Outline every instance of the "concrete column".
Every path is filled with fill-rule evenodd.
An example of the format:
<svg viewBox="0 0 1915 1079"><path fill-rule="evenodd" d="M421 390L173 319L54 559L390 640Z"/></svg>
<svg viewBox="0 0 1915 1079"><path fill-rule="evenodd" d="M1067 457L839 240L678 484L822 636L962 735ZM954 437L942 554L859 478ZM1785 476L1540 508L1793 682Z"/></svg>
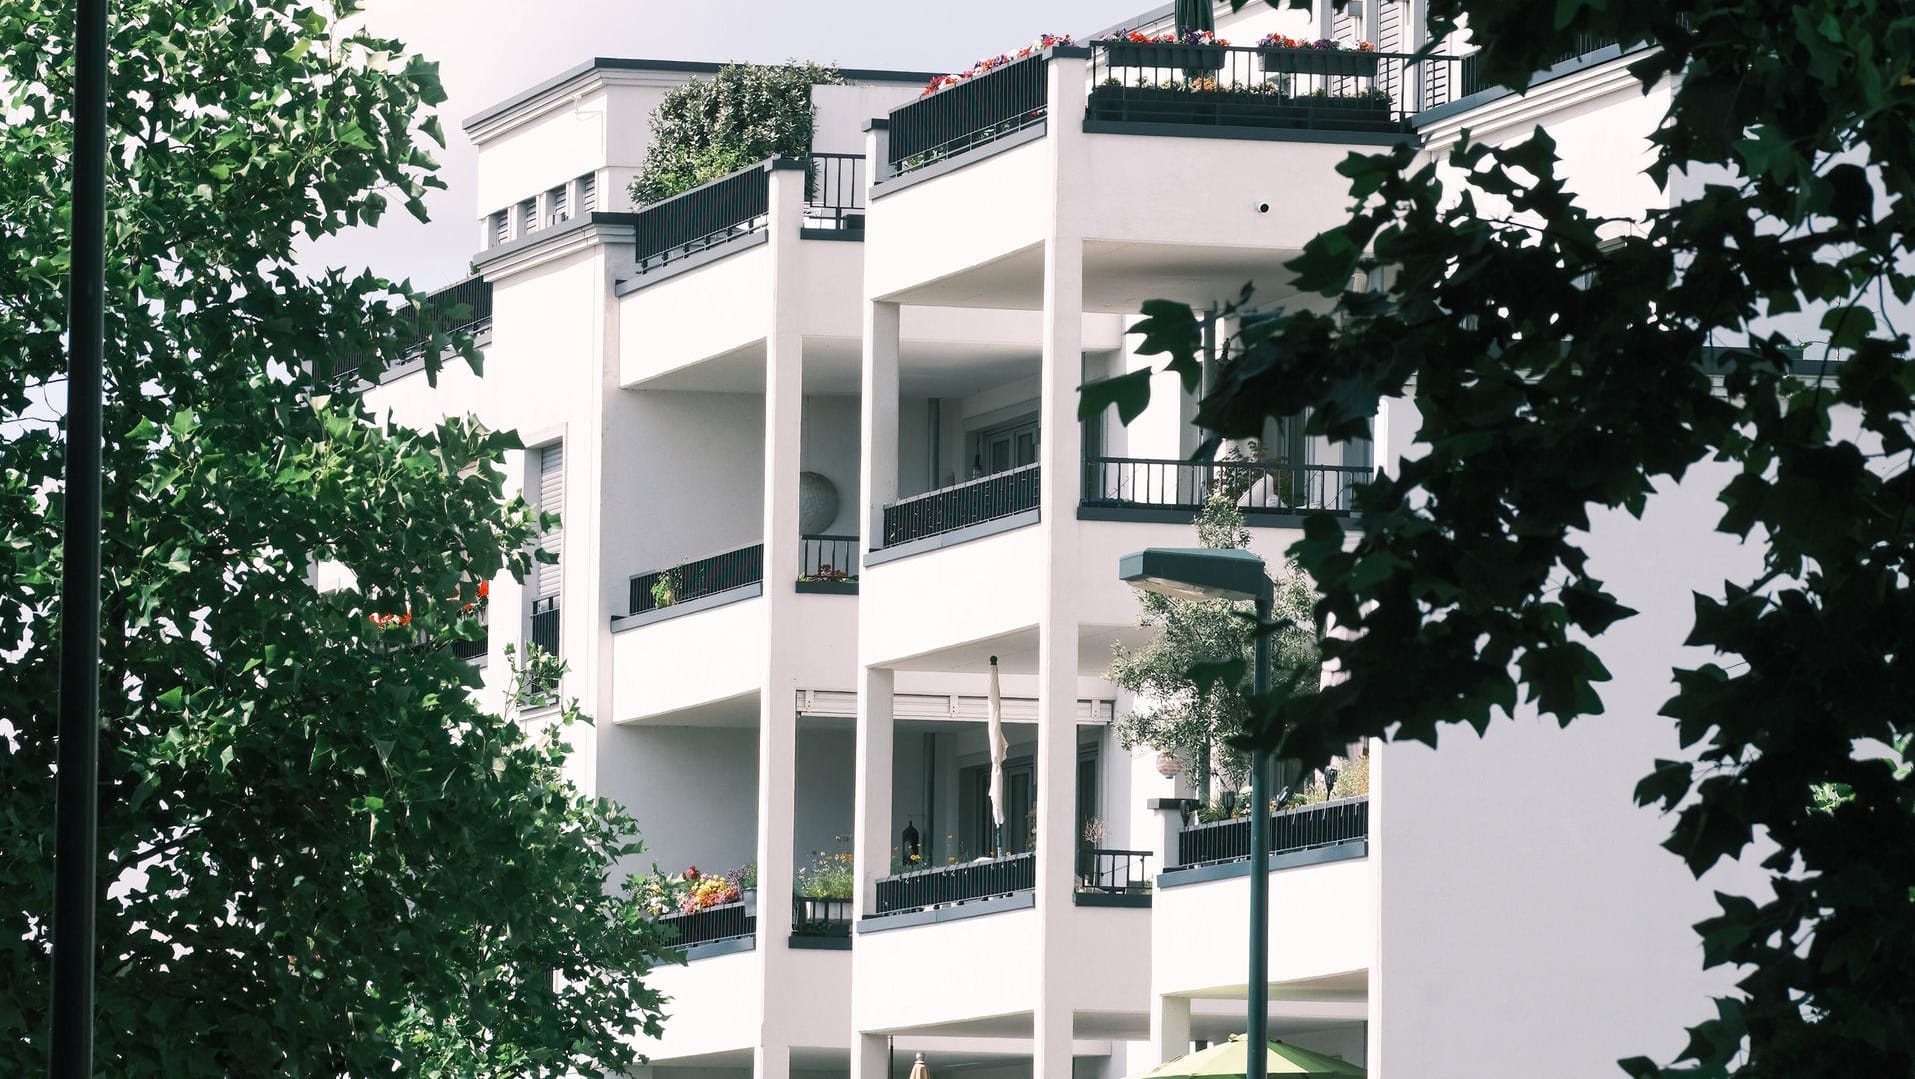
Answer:
<svg viewBox="0 0 1915 1079"><path fill-rule="evenodd" d="M764 1000L792 1000L802 989L787 943L791 932L795 834L796 694L798 672L791 639L798 617L795 583L799 553L798 508L803 380L801 309L795 297L803 270L800 251L806 173L801 163L778 161L770 173L771 324L766 343L764 410L763 600L766 667L760 696L757 841L758 893L755 954L762 967ZM788 1079L790 1052L788 1036L774 1021L774 1009L765 1007L753 1056L755 1079Z"/></svg>
<svg viewBox="0 0 1915 1079"><path fill-rule="evenodd" d="M1191 1000L1187 996L1159 995L1155 999L1151 1014L1151 1046L1156 1056L1151 1066L1173 1059L1190 1051L1191 1039Z"/></svg>
<svg viewBox="0 0 1915 1079"><path fill-rule="evenodd" d="M753 1079L790 1079L790 1048L783 1044L769 1046L761 1044L753 1049Z"/></svg>
<svg viewBox="0 0 1915 1079"><path fill-rule="evenodd" d="M1052 227L1045 243L1041 377L1041 503L1046 542L1045 602L1039 626L1036 879L1042 983L1034 1017L1033 1079L1072 1079L1075 889L1078 660L1077 507L1081 484L1081 429L1076 417L1078 390L1083 381L1083 245L1079 223L1068 220L1064 192L1075 190L1073 175L1087 167L1082 131L1063 123L1052 127L1047 140L1051 169ZM1048 74L1053 116L1080 116L1084 97L1084 59L1059 57L1051 62Z"/></svg>
<svg viewBox="0 0 1915 1079"><path fill-rule="evenodd" d="M889 178L888 153L888 118L874 118L869 120L866 127L867 185ZM866 206L871 205L867 197Z"/></svg>
<svg viewBox="0 0 1915 1079"><path fill-rule="evenodd" d="M889 1045L887 1037L881 1034L854 1033L850 1056L849 1079L889 1079Z"/></svg>
<svg viewBox="0 0 1915 1079"><path fill-rule="evenodd" d="M871 551L883 546L882 507L898 497L899 411L899 363L900 305L873 300L866 303L863 328L863 368L861 384L861 458L862 550Z"/></svg>
<svg viewBox="0 0 1915 1079"><path fill-rule="evenodd" d="M854 930L866 914L875 910L875 880L889 871L893 775L894 703L895 672L890 669L866 666L859 686L854 803L856 826L854 845L858 886L854 894L853 911Z"/></svg>

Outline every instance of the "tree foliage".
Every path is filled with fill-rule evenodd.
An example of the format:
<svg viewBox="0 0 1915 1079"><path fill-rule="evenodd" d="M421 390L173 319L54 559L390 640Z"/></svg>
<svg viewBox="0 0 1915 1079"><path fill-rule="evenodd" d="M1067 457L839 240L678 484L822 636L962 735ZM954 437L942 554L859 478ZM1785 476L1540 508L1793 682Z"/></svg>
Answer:
<svg viewBox="0 0 1915 1079"><path fill-rule="evenodd" d="M1250 712L1250 678L1256 629L1250 603L1221 600L1188 600L1141 592L1139 625L1159 631L1149 643L1135 650L1118 645L1111 665L1110 679L1145 703L1143 707L1120 718L1117 732L1127 750L1140 745L1184 755L1199 793L1208 798L1213 776L1232 793L1248 779L1248 756L1226 742L1243 731ZM1319 662L1313 609L1316 595L1307 578L1293 568L1275 579L1271 641L1273 684L1295 684L1300 692L1315 692ZM1222 486L1210 495L1197 523L1199 546L1215 549L1244 549L1250 541L1234 492ZM1202 686L1192 670L1215 669L1219 662L1232 663L1233 676Z"/></svg>
<svg viewBox="0 0 1915 1079"><path fill-rule="evenodd" d="M613 860L634 850L632 821L563 781L560 723L535 736L474 703L475 670L447 647L480 631L464 614L495 574L526 572L535 521L522 501L504 502L501 456L516 440L460 420L419 432L373 418L351 393L315 396L303 372L354 359L370 374L406 353L415 323L395 305L411 291L370 274L305 276L294 265L294 243L378 218L395 198L418 216L435 166L414 140L440 137L427 109L444 98L433 65L331 20L352 8L282 0L120 0L111 43L99 947L96 1054L103 1075L551 1075L624 1066L634 1032L657 1029L659 997L641 984L660 939L630 900L604 888ZM0 428L0 790L0 1073L27 1075L43 1069L47 1022L63 449L61 422L72 66L70 10L43 2L0 6ZM347 588L321 592L312 567L328 562L351 572ZM432 335L429 368L450 348L477 362L470 343Z"/></svg>
<svg viewBox="0 0 1915 1079"><path fill-rule="evenodd" d="M1486 724L1525 700L1563 722L1600 712L1605 670L1584 642L1629 615L1591 571L1581 544L1595 507L1642 512L1653 489L1712 459L1732 467L1718 527L1759 547L1763 570L1696 599L1689 644L1716 650L1719 661L1674 672L1678 691L1664 706L1690 756L1656 763L1637 796L1675 812L1669 846L1698 873L1767 839L1768 893L1720 897L1721 914L1699 925L1707 965L1737 964L1746 974L1675 1062L1624 1061L1631 1075L1907 1076L1915 1054L1915 792L1898 762L1866 747L1902 744L1915 725L1915 605L1911 598L1915 366L1888 309L1915 296L1907 261L1915 204L1915 10L1884 0L1805 4L1787 0L1430 0L1433 37L1467 18L1486 82L1515 89L1589 38L1621 41L1641 82L1673 92L1647 176L1672 197L1630 223L1603 221L1584 208L1545 130L1496 147L1464 138L1434 163L1408 147L1343 162L1354 209L1289 265L1300 288L1335 302L1331 312L1250 313L1233 343L1236 363L1201 404L1198 422L1227 438L1255 434L1265 418L1310 409L1316 433L1356 438L1383 398L1408 398L1420 413L1419 458L1392 462L1358 495L1362 532L1316 518L1294 552L1351 638L1324 646L1353 676L1316 696L1260 710L1258 736L1310 763L1365 735L1433 741L1440 723ZM1198 337L1188 308L1158 301L1145 308L1147 340L1194 386ZM1769 318L1817 313L1828 340L1803 378ZM1114 402L1132 416L1148 397L1147 380L1133 377L1086 389L1087 413ZM1715 334L1749 341L1749 350L1712 364L1704 349ZM1355 271L1380 268L1381 291L1348 292Z"/></svg>
<svg viewBox="0 0 1915 1079"><path fill-rule="evenodd" d="M815 116L810 87L844 82L836 68L793 60L781 65L730 65L720 68L710 80L694 80L669 91L651 115L652 137L643 168L629 188L633 199L640 204L656 202L775 155L796 159L811 154Z"/></svg>

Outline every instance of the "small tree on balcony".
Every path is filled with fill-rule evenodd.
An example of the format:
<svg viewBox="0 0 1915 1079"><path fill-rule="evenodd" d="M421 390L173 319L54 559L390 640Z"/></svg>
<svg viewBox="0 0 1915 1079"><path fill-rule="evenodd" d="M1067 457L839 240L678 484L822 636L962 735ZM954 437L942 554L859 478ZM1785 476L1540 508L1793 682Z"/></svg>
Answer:
<svg viewBox="0 0 1915 1079"><path fill-rule="evenodd" d="M1248 777L1248 756L1225 743L1242 730L1249 715L1250 672L1255 642L1250 603L1219 600L1183 600L1146 592L1140 594L1140 626L1161 631L1150 643L1139 649L1116 648L1110 679L1139 698L1139 708L1119 718L1118 735L1127 749L1145 746L1186 757L1197 792L1208 799L1215 784L1233 792ZM1307 577L1292 567L1277 577L1272 619L1281 627L1272 637L1273 685L1284 685L1293 674L1317 669L1319 658L1313 615L1314 591ZM1244 549L1251 538L1236 503L1242 491L1222 483L1210 495L1195 526L1200 546L1215 549ZM1238 684L1201 688L1191 672L1200 665L1242 658L1246 678ZM1313 691L1317 680L1307 676L1296 679L1302 692Z"/></svg>
<svg viewBox="0 0 1915 1079"><path fill-rule="evenodd" d="M652 115L652 139L643 169L628 189L636 203L655 203L774 155L797 159L810 154L816 117L810 87L821 84L842 84L844 79L834 67L792 60L782 65L732 65L721 68L711 79L689 82L668 92Z"/></svg>

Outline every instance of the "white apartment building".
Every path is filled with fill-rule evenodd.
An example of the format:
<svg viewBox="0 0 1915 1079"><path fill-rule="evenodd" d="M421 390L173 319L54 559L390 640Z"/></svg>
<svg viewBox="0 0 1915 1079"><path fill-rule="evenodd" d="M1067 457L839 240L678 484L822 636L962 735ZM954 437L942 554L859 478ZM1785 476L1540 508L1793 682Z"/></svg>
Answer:
<svg viewBox="0 0 1915 1079"><path fill-rule="evenodd" d="M928 95L920 73L846 71L848 85L814 87L818 129L811 162L769 161L648 208L625 195L648 147L648 115L666 91L711 65L596 59L467 120L479 149L477 277L449 294L474 306L486 377L449 366L433 389L413 368L387 372L371 402L413 423L464 412L520 433L527 449L509 464L532 500L563 515L556 562L525 583L491 582L487 692L503 693L506 646L539 641L570 665L559 690L597 720L575 738L578 782L632 810L661 868L757 866L756 901L677 919L689 962L653 975L671 1001L664 1036L643 1046L652 1079L901 1078L920 1052L942 1079L1117 1079L1244 1028L1247 822L1188 823L1178 799L1192 792L1112 734L1131 701L1106 678L1113 645L1143 640L1117 558L1145 546L1185 546L1212 467L1191 463L1193 401L1160 376L1155 405L1133 424L1077 421L1079 384L1150 364L1124 329L1152 296L1213 306L1254 281L1261 304L1296 303L1280 266L1348 206L1336 163L1351 151L1414 140L1436 155L1466 126L1477 139L1518 140L1547 125L1595 209L1628 220L1668 198L1641 174L1667 95L1643 95L1610 46L1568 60L1521 98L1472 91L1468 59L1402 60L1419 45L1420 1L1370 0L1335 18L1256 7L1217 16L1231 49L1152 54L1101 44L1052 47ZM1427 746L1372 745L1370 795L1287 813L1276 830L1269 960L1272 1036L1345 1058L1389 1079L1610 1076L1620 1056L1674 1053L1710 1005L1691 923L1711 912L1707 891L1657 846L1668 825L1629 797L1653 757L1677 752L1668 724L1655 720L1686 623L1688 596L1748 555L1712 531L1707 493L1669 491L1643 518L1599 521L1593 559L1639 617L1604 639L1608 713L1561 732L1533 715ZM1416 451L1414 410L1390 401L1368 447L1330 446L1282 426L1242 501L1260 554L1278 562L1309 514L1350 514L1349 484ZM1001 671L1008 733L1006 854L992 860L984 700L993 656ZM1366 64L1297 69L1253 46L1267 32L1377 42ZM849 905L790 900L797 866L833 849L854 852L859 886ZM908 829L934 869L893 874ZM1167 29L1168 7L1122 25Z"/></svg>

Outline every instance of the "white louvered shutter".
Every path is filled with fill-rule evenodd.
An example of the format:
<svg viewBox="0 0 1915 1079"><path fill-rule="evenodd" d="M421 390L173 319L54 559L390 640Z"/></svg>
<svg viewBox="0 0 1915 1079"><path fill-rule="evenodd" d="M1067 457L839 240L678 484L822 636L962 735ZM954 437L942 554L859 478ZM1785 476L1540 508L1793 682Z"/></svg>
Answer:
<svg viewBox="0 0 1915 1079"><path fill-rule="evenodd" d="M1389 54L1408 52L1406 4L1400 0L1378 0L1373 41L1378 52ZM1379 63L1377 86L1390 94L1393 109L1407 109L1409 104L1404 95L1403 69L1400 61L1384 60Z"/></svg>
<svg viewBox="0 0 1915 1079"><path fill-rule="evenodd" d="M596 186L594 173L587 173L580 177L578 181L579 194L578 199L581 213L590 213L596 209Z"/></svg>
<svg viewBox="0 0 1915 1079"><path fill-rule="evenodd" d="M562 513L564 501L564 476L562 443L553 443L539 449L539 474L538 507L541 512ZM560 567L557 563L538 562L536 566L535 599L541 600L558 597L560 589ZM555 557L559 556L562 537L562 528L553 528L540 535L540 547Z"/></svg>

